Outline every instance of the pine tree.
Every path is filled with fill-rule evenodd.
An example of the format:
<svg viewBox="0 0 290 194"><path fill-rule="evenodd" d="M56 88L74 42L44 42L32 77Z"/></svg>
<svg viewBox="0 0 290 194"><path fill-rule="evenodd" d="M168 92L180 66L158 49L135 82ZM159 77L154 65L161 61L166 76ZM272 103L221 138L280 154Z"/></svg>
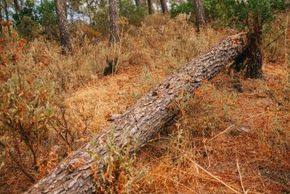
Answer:
<svg viewBox="0 0 290 194"><path fill-rule="evenodd" d="M196 9L196 21L197 31L198 31L201 29L199 28L205 26L206 22L204 9L203 0L194 0L194 4Z"/></svg>
<svg viewBox="0 0 290 194"><path fill-rule="evenodd" d="M55 0L55 3L58 20L58 24L60 33L60 41L63 48L63 53L66 54L73 52L72 51L72 49L70 39L70 35L67 18L66 17L66 0Z"/></svg>
<svg viewBox="0 0 290 194"><path fill-rule="evenodd" d="M163 15L164 14L168 13L168 8L167 7L166 0L160 0L160 2Z"/></svg>
<svg viewBox="0 0 290 194"><path fill-rule="evenodd" d="M147 0L148 8L148 12L149 14L153 14L154 12L153 5L152 4L152 0Z"/></svg>
<svg viewBox="0 0 290 194"><path fill-rule="evenodd" d="M109 0L109 9L110 27L110 43L112 44L118 42L119 42L119 29L118 22L119 14L118 5L118 1L116 0Z"/></svg>

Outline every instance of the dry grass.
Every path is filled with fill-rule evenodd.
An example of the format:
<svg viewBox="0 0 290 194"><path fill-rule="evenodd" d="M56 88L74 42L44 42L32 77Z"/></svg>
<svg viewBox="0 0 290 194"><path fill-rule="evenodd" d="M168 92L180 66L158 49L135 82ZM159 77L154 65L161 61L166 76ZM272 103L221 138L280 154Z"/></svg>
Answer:
<svg viewBox="0 0 290 194"><path fill-rule="evenodd" d="M261 80L245 80L241 78L234 80L226 73L221 74L213 80L205 84L195 92L195 97L185 104L180 104L182 114L177 123L169 128L142 150L135 163L145 174L131 183L130 192L137 193L289 193L289 178L290 174L289 157L289 107L289 70L283 61L284 49L279 47L284 40L282 38L264 53L267 63L264 68L265 77ZM218 31L209 28L197 35L192 25L186 22L185 16L180 16L175 19L171 19L157 15L146 18L142 26L138 28L127 26L122 41L122 48L120 58L120 64L117 74L113 76L103 77L100 72L104 68L106 57L110 52L106 40L101 40L93 44L86 38L80 43L76 37L74 41L74 54L70 56L60 56L60 49L55 43L36 40L28 45L21 53L20 65L34 70L36 65L38 74L47 76L56 82L56 87L59 92L59 101L63 101L66 109L66 117L77 134L75 141L76 146L88 141L92 135L106 126L108 115L112 114L121 113L133 104L147 91L188 60L204 52L225 37L235 32L231 30ZM0 179L1 193L17 193L27 188L28 182L18 169L12 169L13 165L6 165L11 168L3 168L1 174L6 173L5 177ZM241 85L243 92L237 92L234 86L237 81ZM277 56L276 61L270 61L272 55ZM128 187L123 187L123 192L129 191ZM42 175L39 178L47 173L47 169ZM50 168L47 164L43 168ZM270 34L267 40L272 39Z"/></svg>
<svg viewBox="0 0 290 194"><path fill-rule="evenodd" d="M277 91L276 86L282 90L288 75L283 76L279 73L274 76L279 76L280 82L272 78L263 81L255 80L242 80L243 94L233 91L231 79L225 75L221 75L212 81L203 85L196 93L194 100L188 104L188 108L182 118L171 130L172 137L162 136L163 142L153 143L142 153L141 166L148 166L148 175L142 180L141 193L233 193L238 192L243 193L240 177L241 175L245 189L249 193L289 193L289 175L290 171L289 160L289 102L282 100L280 105L269 95L269 91ZM272 77L273 73L266 65L265 72L266 77ZM286 98L286 92L279 97ZM237 166L237 159L239 163L239 174ZM275 65L281 70L282 66Z"/></svg>

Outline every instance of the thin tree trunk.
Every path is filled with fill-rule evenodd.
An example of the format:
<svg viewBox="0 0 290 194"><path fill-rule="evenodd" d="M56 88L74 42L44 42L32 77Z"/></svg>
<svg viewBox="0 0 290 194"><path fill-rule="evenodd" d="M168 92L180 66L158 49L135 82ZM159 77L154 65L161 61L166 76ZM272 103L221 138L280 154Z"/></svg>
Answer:
<svg viewBox="0 0 290 194"><path fill-rule="evenodd" d="M3 20L2 11L2 6L0 2L0 37L4 36L3 35L3 31L2 24L1 24Z"/></svg>
<svg viewBox="0 0 290 194"><path fill-rule="evenodd" d="M67 54L72 52L72 48L71 46L69 29L67 20L66 15L66 0L55 0L55 3L58 20L58 24L60 33L60 41L63 49L63 53L66 54Z"/></svg>
<svg viewBox="0 0 290 194"><path fill-rule="evenodd" d="M11 31L9 21L9 16L8 7L7 0L3 0L4 4L4 8L6 20L8 23L8 27L7 25L9 36L11 33Z"/></svg>
<svg viewBox="0 0 290 194"><path fill-rule="evenodd" d="M19 14L21 9L20 6L19 1L18 0L14 0L15 11L17 15Z"/></svg>
<svg viewBox="0 0 290 194"><path fill-rule="evenodd" d="M109 9L110 27L110 43L113 44L120 41L119 33L119 28L118 21L119 17L118 4L118 0L109 0Z"/></svg>
<svg viewBox="0 0 290 194"><path fill-rule="evenodd" d="M251 78L261 78L263 74L262 69L263 62L262 57L262 51L261 47L262 43L262 28L261 19L259 15L255 15L253 19L253 24L251 24L252 28L248 38L249 38L248 57L249 61L248 59L246 66L246 77Z"/></svg>
<svg viewBox="0 0 290 194"><path fill-rule="evenodd" d="M153 14L154 12L153 5L152 4L152 0L147 0L148 8L148 12L149 14Z"/></svg>
<svg viewBox="0 0 290 194"><path fill-rule="evenodd" d="M106 161L111 154L110 147L117 149L125 149L131 146L133 140L135 145L131 147L131 151L135 151L139 149L149 141L169 123L173 121L177 116L179 112L175 101L183 95L192 95L196 88L200 86L202 81L211 79L244 52L247 45L247 35L244 33L229 37L225 40L205 54L198 57L187 63L175 73L170 76L157 86L150 90L147 94L137 101L137 103L123 114L112 121L111 125L100 133L89 143L75 152L63 162L46 177L41 180L25 193L68 193L72 194L81 193L91 193L95 191L94 178L99 177L102 170L106 170L107 165Z"/></svg>
<svg viewBox="0 0 290 194"><path fill-rule="evenodd" d="M22 10L24 6L24 0L20 0L20 9Z"/></svg>
<svg viewBox="0 0 290 194"><path fill-rule="evenodd" d="M168 8L166 2L166 0L160 0L160 2L163 15L164 14L168 13Z"/></svg>
<svg viewBox="0 0 290 194"><path fill-rule="evenodd" d="M206 22L204 9L203 0L194 0L194 4L196 9L196 21L197 31L200 31L200 27L201 27L205 26Z"/></svg>
<svg viewBox="0 0 290 194"><path fill-rule="evenodd" d="M140 6L140 0L135 0L135 4L137 8L138 7Z"/></svg>
<svg viewBox="0 0 290 194"><path fill-rule="evenodd" d="M109 57L107 54L106 67L104 68L103 75L105 75L105 76L113 74L115 72L117 64L118 64L118 54L117 49L119 45L116 44L120 42L120 35L118 22L119 18L119 9L118 0L109 0L109 12L110 26L110 30L109 45L111 49L111 54L110 52Z"/></svg>

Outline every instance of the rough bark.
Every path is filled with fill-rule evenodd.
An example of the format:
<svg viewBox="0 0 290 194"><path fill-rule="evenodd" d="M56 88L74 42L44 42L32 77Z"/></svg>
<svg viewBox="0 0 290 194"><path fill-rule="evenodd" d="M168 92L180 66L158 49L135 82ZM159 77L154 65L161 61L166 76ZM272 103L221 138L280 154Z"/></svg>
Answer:
<svg viewBox="0 0 290 194"><path fill-rule="evenodd" d="M119 28L118 21L119 17L118 4L118 0L109 0L109 9L110 27L110 43L112 44L118 42L119 42L120 37L119 36Z"/></svg>
<svg viewBox="0 0 290 194"><path fill-rule="evenodd" d="M196 9L196 21L197 31L201 30L200 29L200 27L205 26L206 22L204 9L203 0L194 0L194 4Z"/></svg>
<svg viewBox="0 0 290 194"><path fill-rule="evenodd" d="M21 8L20 7L19 1L18 0L14 0L15 11L17 15L18 14L19 14Z"/></svg>
<svg viewBox="0 0 290 194"><path fill-rule="evenodd" d="M63 49L63 53L66 54L71 53L72 51L72 49L70 39L70 35L69 30L68 23L66 15L66 0L55 0L55 5L58 19L58 23L60 35L60 41Z"/></svg>
<svg viewBox="0 0 290 194"><path fill-rule="evenodd" d="M263 62L262 57L262 48L261 50L262 42L262 26L261 19L259 15L257 15L253 17L252 24L249 25L253 27L250 29L249 38L248 36L249 41L248 52L248 59L246 66L246 71L245 73L246 77L251 78L261 78L263 73L262 70L262 66Z"/></svg>
<svg viewBox="0 0 290 194"><path fill-rule="evenodd" d="M9 16L8 7L7 0L3 0L4 4L4 9L6 21L9 22ZM8 26L8 32L10 36L11 33L10 24L8 24L7 28Z"/></svg>
<svg viewBox="0 0 290 194"><path fill-rule="evenodd" d="M2 12L2 7L0 2L0 37L3 36L3 32L2 23L3 19Z"/></svg>
<svg viewBox="0 0 290 194"><path fill-rule="evenodd" d="M20 8L22 9L24 6L24 0L20 0Z"/></svg>
<svg viewBox="0 0 290 194"><path fill-rule="evenodd" d="M261 78L263 74L262 67L263 63L262 54L262 26L260 18L257 14L248 19L247 25L249 28L248 39L248 43L249 41L247 48L243 54L238 58L237 58L236 62L233 66L233 67L236 71L237 72L243 72L246 78L255 78L253 79Z"/></svg>
<svg viewBox="0 0 290 194"><path fill-rule="evenodd" d="M108 128L106 128L100 133L89 143L75 152L64 161L46 177L41 180L25 193L68 193L72 194L79 193L91 193L95 191L93 175L92 166L98 166L98 170L105 169L106 165L105 160L110 154L107 142L108 138L114 147L121 149L128 146L133 140L136 143L132 150L140 149L144 145L159 132L169 123L175 119L179 112L176 106L176 100L185 94L192 95L195 89L200 86L203 80L207 80L212 78L218 73L225 68L226 65L232 63L237 57L243 53L247 45L247 35L243 33L228 38L206 53L198 57L187 63L181 68L162 82L162 83L150 90L147 94L137 101L137 103L123 114L115 119ZM100 158L101 160L95 159Z"/></svg>
<svg viewBox="0 0 290 194"><path fill-rule="evenodd" d="M140 0L135 0L135 4L137 8L138 7L140 6Z"/></svg>
<svg viewBox="0 0 290 194"><path fill-rule="evenodd" d="M153 0L147 0L148 8L148 12L149 14L153 14L154 12L152 1Z"/></svg>
<svg viewBox="0 0 290 194"><path fill-rule="evenodd" d="M164 14L168 13L168 8L166 2L166 0L160 0L160 2L163 15Z"/></svg>

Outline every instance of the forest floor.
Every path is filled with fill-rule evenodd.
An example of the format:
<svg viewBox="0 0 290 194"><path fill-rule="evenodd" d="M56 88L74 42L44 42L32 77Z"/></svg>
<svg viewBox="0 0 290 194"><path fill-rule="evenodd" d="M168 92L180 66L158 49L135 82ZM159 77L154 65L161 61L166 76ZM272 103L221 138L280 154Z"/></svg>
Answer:
<svg viewBox="0 0 290 194"><path fill-rule="evenodd" d="M278 46L285 43L283 39L276 43L270 48L275 50L275 60L271 51L265 52L265 64L263 68L264 75L262 79L245 79L241 76L234 76L226 70L210 81L204 82L200 88L194 93L194 97L187 102L180 101L181 116L170 126L142 149L129 168L131 176L126 176L127 180L116 183L120 193L217 193L290 193L290 107L289 68L284 56L285 49ZM119 69L115 75L109 76L91 75L90 79L70 87L71 82L77 82L73 75L67 82L68 92L62 96L67 115L74 128L78 128L80 134L75 140L77 145L87 142L93 135L108 124L108 118L113 114L120 114L133 104L152 87L156 85L190 59L204 52L219 41L234 32L230 30L214 30L210 28L197 35L191 26L180 21L170 22L166 19L166 24L160 25L165 19L156 17L154 20L149 18L145 26L141 28L141 35L137 35L132 32L124 36L124 46ZM52 46L54 50L45 53L45 57L41 56L35 63L47 64L52 66L63 61L68 64L77 63L84 65L83 69L90 68L97 72L100 67L85 66L93 62L87 60L104 60L105 52L98 50L93 53L88 51L96 47L92 46L86 50L77 51L74 57L63 58L56 54L57 46ZM0 181L0 193L16 193L27 188L30 184L19 170L4 169ZM37 56L36 46L31 46L29 54ZM42 175L46 175L47 169ZM33 44L42 45L38 42ZM82 58L85 53L89 53Z"/></svg>

